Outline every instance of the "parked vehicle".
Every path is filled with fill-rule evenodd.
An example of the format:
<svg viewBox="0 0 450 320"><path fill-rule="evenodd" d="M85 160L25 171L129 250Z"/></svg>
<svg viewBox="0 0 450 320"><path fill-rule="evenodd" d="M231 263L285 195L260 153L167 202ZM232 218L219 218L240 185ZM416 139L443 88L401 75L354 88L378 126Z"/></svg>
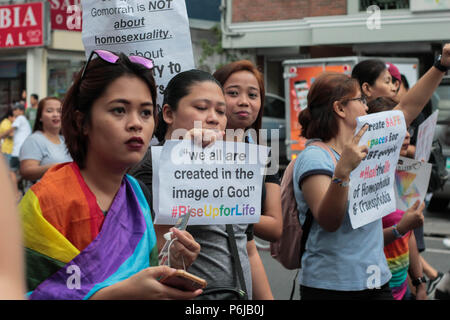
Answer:
<svg viewBox="0 0 450 320"><path fill-rule="evenodd" d="M267 129L267 145L272 147L272 155L278 154L279 164L280 169L283 170L287 166L288 160L286 153L286 147L285 143L286 137L286 129L285 106L285 99L275 94L267 93L265 97L263 118L262 119L262 129Z"/></svg>

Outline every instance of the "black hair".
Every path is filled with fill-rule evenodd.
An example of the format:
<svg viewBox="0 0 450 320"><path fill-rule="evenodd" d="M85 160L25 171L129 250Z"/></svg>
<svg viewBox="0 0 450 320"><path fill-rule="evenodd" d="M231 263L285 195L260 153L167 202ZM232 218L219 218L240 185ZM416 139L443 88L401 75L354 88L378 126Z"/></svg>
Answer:
<svg viewBox="0 0 450 320"><path fill-rule="evenodd" d="M357 94L359 86L357 80L343 73L331 72L325 72L318 76L311 86L307 96L307 108L298 114L298 121L302 128L301 135L307 139L319 138L324 141L328 141L337 135L339 130L337 116L333 109L333 105L335 101L340 101L345 104L353 97Z"/></svg>
<svg viewBox="0 0 450 320"><path fill-rule="evenodd" d="M368 109L368 114L376 113L386 111L392 110L398 103L394 100L392 98L386 97L379 97L367 103Z"/></svg>
<svg viewBox="0 0 450 320"><path fill-rule="evenodd" d="M375 85L376 80L380 75L383 71L387 69L386 64L382 60L376 59L367 59L369 60L364 60L360 62L353 68L352 73L352 77L358 80L362 92L362 84L367 83L371 86Z"/></svg>
<svg viewBox="0 0 450 320"><path fill-rule="evenodd" d="M406 89L408 90L410 88L409 83L405 75L401 74L401 81L403 84L405 88Z"/></svg>
<svg viewBox="0 0 450 320"><path fill-rule="evenodd" d="M206 81L210 81L217 84L222 91L223 91L222 85L210 73L196 69L192 69L180 73L176 75L170 80L165 89L162 107L167 104L171 109L175 111L177 110L179 101L190 93L190 89L194 84ZM155 135L159 141L163 141L168 129L168 126L163 117L162 108L158 114L158 118Z"/></svg>

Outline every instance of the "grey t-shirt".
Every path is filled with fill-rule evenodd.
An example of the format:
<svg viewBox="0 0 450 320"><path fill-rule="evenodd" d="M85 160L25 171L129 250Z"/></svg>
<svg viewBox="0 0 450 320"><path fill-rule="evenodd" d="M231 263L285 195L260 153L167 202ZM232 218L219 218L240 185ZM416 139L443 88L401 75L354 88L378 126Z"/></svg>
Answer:
<svg viewBox="0 0 450 320"><path fill-rule="evenodd" d="M72 161L72 159L68 152L64 139L62 135L59 136L60 140L60 144L56 144L47 139L44 134L40 131L36 131L27 138L24 142L20 150L19 160L36 160L40 161L40 165L46 165L48 164L70 162Z"/></svg>
<svg viewBox="0 0 450 320"><path fill-rule="evenodd" d="M207 225L197 226L188 226L187 230L201 246L200 252L197 258L189 268L189 272L205 279L208 283L207 288L222 287L229 287L240 288L239 282L228 243L228 236L225 225ZM238 253L240 258L248 296L251 301L252 298L252 279L250 265L246 247L248 239L246 232L248 225L243 223L242 225L233 225Z"/></svg>
<svg viewBox="0 0 450 320"><path fill-rule="evenodd" d="M225 225L207 225L197 226L188 226L187 230L201 246L200 252L197 258L187 271L208 281L207 289L215 287L229 287L240 288L239 282L228 241L228 236ZM240 259L247 291L248 298L252 300L252 279L250 265L247 250L247 242L253 240L253 228L247 224L233 226L237 248ZM152 188L152 161L150 149L149 149L142 161L128 172L129 174L142 181L151 194ZM150 198L149 205L153 208ZM201 296L197 299L206 299Z"/></svg>

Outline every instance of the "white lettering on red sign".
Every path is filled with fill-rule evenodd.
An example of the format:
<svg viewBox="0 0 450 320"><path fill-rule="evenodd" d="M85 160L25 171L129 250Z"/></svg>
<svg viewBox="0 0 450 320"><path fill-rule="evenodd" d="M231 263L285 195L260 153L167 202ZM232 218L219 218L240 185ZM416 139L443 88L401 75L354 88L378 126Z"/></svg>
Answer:
<svg viewBox="0 0 450 320"><path fill-rule="evenodd" d="M43 29L43 3L38 2L36 3L32 3L16 5L0 6L0 47L6 48L32 46L41 46L44 44Z"/></svg>

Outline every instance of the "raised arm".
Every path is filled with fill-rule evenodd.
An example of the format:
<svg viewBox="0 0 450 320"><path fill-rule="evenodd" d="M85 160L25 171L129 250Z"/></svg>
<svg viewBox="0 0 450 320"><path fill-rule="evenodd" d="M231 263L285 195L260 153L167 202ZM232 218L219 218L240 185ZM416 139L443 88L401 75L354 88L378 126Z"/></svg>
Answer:
<svg viewBox="0 0 450 320"><path fill-rule="evenodd" d="M402 110L408 127L412 122L420 113L442 80L445 74L446 73L433 66L419 80L408 92L394 109ZM446 44L442 51L441 64L446 67L450 67L450 44Z"/></svg>

